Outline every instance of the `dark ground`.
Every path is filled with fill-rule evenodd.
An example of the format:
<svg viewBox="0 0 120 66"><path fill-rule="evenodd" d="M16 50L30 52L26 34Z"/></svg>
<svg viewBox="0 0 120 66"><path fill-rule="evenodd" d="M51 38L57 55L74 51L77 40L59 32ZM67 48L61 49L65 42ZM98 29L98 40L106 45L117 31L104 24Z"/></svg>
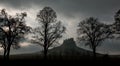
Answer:
<svg viewBox="0 0 120 66"><path fill-rule="evenodd" d="M68 56L63 56L65 57L60 56L58 57L54 56L50 56L49 55L48 60L45 60L41 57L43 56L38 55L34 55L30 54L32 55L26 55L28 54L24 55L20 54L22 55L12 55L11 54L10 59L9 61L5 61L2 59L2 55L0 60L1 64L0 66L6 65L10 65L15 66L13 65L18 66L18 65L22 66L20 65L24 66L23 65L27 66L28 65L32 65L32 66L37 64L37 65L41 66L46 65L50 65L54 66L53 65L57 66L60 65L60 66L67 65L65 66L71 65L73 66L74 65L78 66L85 65L89 66L92 65L96 66L101 65L99 66L108 65L106 66L112 65L116 66L116 65L120 64L120 60L119 56L108 56L106 55L97 57L96 60L95 59L94 61L92 56L79 56L77 57L73 56L75 57L71 56L70 57Z"/></svg>

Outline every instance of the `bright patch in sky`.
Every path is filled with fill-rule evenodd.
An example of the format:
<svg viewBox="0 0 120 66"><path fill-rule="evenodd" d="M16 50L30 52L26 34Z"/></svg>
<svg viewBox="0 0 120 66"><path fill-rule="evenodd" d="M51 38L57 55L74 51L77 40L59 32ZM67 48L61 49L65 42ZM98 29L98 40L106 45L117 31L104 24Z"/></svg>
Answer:
<svg viewBox="0 0 120 66"><path fill-rule="evenodd" d="M21 43L20 44L21 47L26 47L30 45L30 43L25 42L23 42Z"/></svg>

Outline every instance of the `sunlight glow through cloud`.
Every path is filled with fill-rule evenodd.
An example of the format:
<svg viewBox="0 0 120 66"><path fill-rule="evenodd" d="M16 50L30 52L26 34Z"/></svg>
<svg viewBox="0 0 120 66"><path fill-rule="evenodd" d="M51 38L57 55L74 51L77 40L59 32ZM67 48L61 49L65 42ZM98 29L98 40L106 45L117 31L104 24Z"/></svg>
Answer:
<svg viewBox="0 0 120 66"><path fill-rule="evenodd" d="M24 42L20 43L21 48L22 47L25 47L30 45L30 43Z"/></svg>

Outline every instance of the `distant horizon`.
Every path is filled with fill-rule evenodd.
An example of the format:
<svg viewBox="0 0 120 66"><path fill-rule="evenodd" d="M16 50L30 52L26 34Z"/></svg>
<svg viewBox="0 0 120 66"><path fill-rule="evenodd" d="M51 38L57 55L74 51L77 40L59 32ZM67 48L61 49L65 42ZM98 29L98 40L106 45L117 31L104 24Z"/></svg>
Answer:
<svg viewBox="0 0 120 66"><path fill-rule="evenodd" d="M39 54L41 54L36 52L41 52L43 50L42 47L42 46L34 44L28 44L30 43L27 44L23 43L22 45L21 43L21 48L17 49L13 49L12 47L10 54L11 55L24 54L29 54L33 53L34 55L34 53ZM98 48L96 52L102 54L115 55L120 55L120 53L118 49L116 53L115 49L114 51L109 51L113 49L110 48L106 46L108 45L104 45L106 44L104 43L100 46L98 46ZM80 43L82 44L76 44L77 47L87 50L92 51L88 46L84 46L84 43ZM0 55L3 55L3 50L1 47L0 51ZM109 40L104 42L110 42L109 43L111 44L107 44L109 45L113 45L110 43L113 41ZM63 43L61 45L55 46L57 47L61 46ZM51 47L50 49L52 49ZM68 39L69 39L69 38L68 37ZM69 45L69 44L68 43L68 45ZM118 45L118 47L119 47L119 46ZM53 48L54 48L54 47L53 46ZM101 48L102 48L102 49L101 50ZM107 49L106 50L106 48L107 48ZM34 49L34 50L33 51L33 49Z"/></svg>

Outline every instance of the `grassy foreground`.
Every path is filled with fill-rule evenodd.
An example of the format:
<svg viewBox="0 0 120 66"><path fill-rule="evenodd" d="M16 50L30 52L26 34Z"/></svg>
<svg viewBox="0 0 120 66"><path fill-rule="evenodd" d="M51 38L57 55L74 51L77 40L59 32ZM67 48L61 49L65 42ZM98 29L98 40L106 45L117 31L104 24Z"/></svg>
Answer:
<svg viewBox="0 0 120 66"><path fill-rule="evenodd" d="M12 55L10 56L10 60L8 61L4 61L2 57L3 56L0 56L0 60L2 64L12 64L12 65L16 64L14 65L19 64L25 64L29 65L33 64L46 65L52 64L53 65L61 65L59 64L65 65L63 64L72 65L79 65L84 64L82 65L90 64L94 65L93 64L95 65L98 64L120 64L120 56L119 55L113 56L112 55L110 56L107 55L99 56L95 59L97 60L93 60L93 57L91 56L48 56L48 59L46 60L44 60L42 55L38 54L19 54L17 55Z"/></svg>

